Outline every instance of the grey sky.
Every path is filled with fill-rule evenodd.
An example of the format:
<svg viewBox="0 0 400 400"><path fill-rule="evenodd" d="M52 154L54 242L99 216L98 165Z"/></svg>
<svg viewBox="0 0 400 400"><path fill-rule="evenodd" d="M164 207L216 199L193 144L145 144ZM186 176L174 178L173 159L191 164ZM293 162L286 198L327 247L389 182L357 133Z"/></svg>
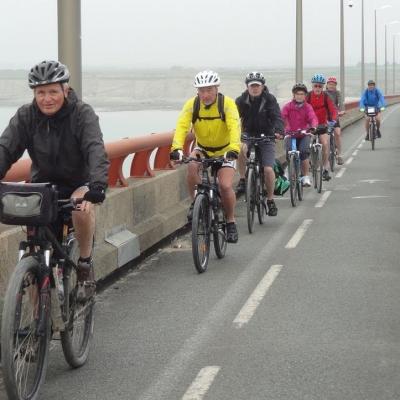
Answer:
<svg viewBox="0 0 400 400"><path fill-rule="evenodd" d="M165 67L176 65L202 68L209 66L229 67L262 66L270 67L295 65L295 0L155 0L151 1L135 0L82 0L82 50L84 67L106 66L111 67ZM57 0L1 0L0 11L0 68L28 68L41 59L57 58ZM339 65L339 0L303 0L304 36L304 65L309 66ZM365 0L366 62L374 62L374 8L388 4L393 7L378 11L379 64L384 62L384 24L394 20L400 20L400 0ZM346 65L353 65L360 61L361 35L361 0L354 0L354 8L349 8L345 0ZM389 25L388 56L392 62L392 33L400 32L400 24ZM400 35L398 45L400 56Z"/></svg>

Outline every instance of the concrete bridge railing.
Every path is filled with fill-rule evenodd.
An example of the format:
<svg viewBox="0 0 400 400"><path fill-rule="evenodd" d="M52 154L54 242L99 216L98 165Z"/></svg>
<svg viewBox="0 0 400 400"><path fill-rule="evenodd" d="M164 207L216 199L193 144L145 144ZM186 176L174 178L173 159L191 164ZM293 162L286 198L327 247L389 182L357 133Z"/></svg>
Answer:
<svg viewBox="0 0 400 400"><path fill-rule="evenodd" d="M174 169L169 165L169 153L173 132L169 132L130 139L126 139L105 145L111 161L110 178L110 189L103 205L96 208L96 236L95 259L97 278L103 278L156 244L164 238L186 225L186 213L189 203L185 179L186 167ZM18 244L24 237L23 228L0 225L0 299L2 298L9 278L16 264ZM22 160L15 164L5 179L9 181L22 181L28 179L29 174L30 160ZM358 102L346 104L346 114L340 119L343 128L364 117L358 110ZM125 159L134 152L128 177L124 175L122 165ZM386 98L389 104L400 102L400 96L391 96ZM278 145L278 157L285 157L281 141ZM189 138L186 144L186 152L190 147L193 139Z"/></svg>

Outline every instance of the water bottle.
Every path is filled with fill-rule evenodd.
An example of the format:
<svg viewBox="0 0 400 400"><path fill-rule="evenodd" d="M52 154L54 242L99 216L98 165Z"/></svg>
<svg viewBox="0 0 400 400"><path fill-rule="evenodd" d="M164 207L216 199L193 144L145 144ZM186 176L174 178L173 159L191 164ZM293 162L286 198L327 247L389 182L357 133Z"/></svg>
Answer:
<svg viewBox="0 0 400 400"><path fill-rule="evenodd" d="M63 276L63 272L61 267L57 266L55 268L55 282L59 300L62 305L64 302L64 295Z"/></svg>

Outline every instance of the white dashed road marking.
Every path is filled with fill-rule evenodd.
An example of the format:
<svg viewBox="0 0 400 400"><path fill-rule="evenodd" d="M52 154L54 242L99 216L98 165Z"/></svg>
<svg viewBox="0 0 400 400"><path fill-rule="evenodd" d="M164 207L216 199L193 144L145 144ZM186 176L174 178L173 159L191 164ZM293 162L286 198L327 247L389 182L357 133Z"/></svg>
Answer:
<svg viewBox="0 0 400 400"><path fill-rule="evenodd" d="M345 165L349 165L354 159L355 158L351 157L348 159L347 160L345 163Z"/></svg>
<svg viewBox="0 0 400 400"><path fill-rule="evenodd" d="M323 194L315 206L315 208L322 208L330 195L333 192L331 191L327 191L323 193Z"/></svg>
<svg viewBox="0 0 400 400"><path fill-rule="evenodd" d="M295 248L302 238L313 221L312 219L306 219L297 230L290 240L286 245L285 248L290 249L291 249Z"/></svg>
<svg viewBox="0 0 400 400"><path fill-rule="evenodd" d="M335 178L341 178L346 170L346 168L344 167L342 167L335 176Z"/></svg>
<svg viewBox="0 0 400 400"><path fill-rule="evenodd" d="M182 398L182 400L202 400L213 382L221 367L217 366L209 366L201 369L195 379Z"/></svg>

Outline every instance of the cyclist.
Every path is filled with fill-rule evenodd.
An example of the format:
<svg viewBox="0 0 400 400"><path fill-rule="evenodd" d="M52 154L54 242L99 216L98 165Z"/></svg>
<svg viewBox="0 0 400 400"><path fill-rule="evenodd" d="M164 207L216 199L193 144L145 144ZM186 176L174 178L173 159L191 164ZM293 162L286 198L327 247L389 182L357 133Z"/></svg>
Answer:
<svg viewBox="0 0 400 400"><path fill-rule="evenodd" d="M219 93L220 77L215 71L205 70L195 75L194 86L197 90L197 96L191 98L184 105L178 119L171 149L170 158L173 162L181 160L183 155L183 148L186 136L192 126L196 140L196 144L190 156L195 157L217 157L224 156L225 162L218 171L219 189L227 220L227 241L235 244L238 240L238 233L235 221L234 211L236 199L232 186L236 165L236 161L240 148L240 125L238 112L234 100ZM188 166L187 183L190 196L193 200L195 186L201 182L199 174L199 164L191 161ZM188 220L192 220L193 206L192 202L188 215Z"/></svg>
<svg viewBox="0 0 400 400"><path fill-rule="evenodd" d="M292 87L293 100L285 104L282 110L282 117L285 123L285 130L293 132L299 130L306 130L310 128L316 128L318 124L318 120L311 105L306 102L307 88L303 83L297 83ZM309 174L310 136L304 136L297 139L297 148L300 152L301 167L302 179L301 177L302 185L307 187L311 186ZM288 152L291 148L291 141L286 139L286 148Z"/></svg>
<svg viewBox="0 0 400 400"><path fill-rule="evenodd" d="M60 198L83 198L84 200L80 207L81 212L73 212L72 219L80 249L80 257L78 263L78 280L81 284L79 289L81 298L89 297L94 294L94 280L92 272L92 242L95 226L94 204L102 203L105 198L105 191L107 187L109 162L105 150L98 119L91 106L79 100L74 91L68 84L70 76L68 68L58 61L42 61L31 68L28 77L29 85L33 92L34 98L32 102L19 108L0 138L0 179L3 179L12 164L18 160L26 149L32 161L30 181L35 183L48 182L57 185Z"/></svg>
<svg viewBox="0 0 400 400"><path fill-rule="evenodd" d="M329 165L329 142L326 128L328 121L335 121L337 118L337 111L332 101L328 95L324 93L323 89L326 81L325 77L321 74L316 74L311 78L312 90L307 96L307 100L313 108L318 120L320 127L319 131L324 133L320 134L320 141L322 145L323 153L323 163L324 167L323 174L323 180L328 181L331 179L328 171Z"/></svg>
<svg viewBox="0 0 400 400"><path fill-rule="evenodd" d="M359 106L361 112L364 112L366 107L373 107L377 108L377 113L376 117L377 125L377 138L381 138L380 126L381 122L381 112L386 108L386 102L383 94L380 89L376 87L376 84L374 80L369 80L367 84L367 89L363 93L361 97ZM369 124L369 119L367 115L365 121L365 125L366 135L365 140L369 140L368 132Z"/></svg>
<svg viewBox="0 0 400 400"><path fill-rule="evenodd" d="M344 102L342 101L341 92L337 88L337 81L336 77L332 76L327 79L326 89L325 93L329 95L336 108L338 117L336 122L334 126L334 131L335 139L337 154L337 165L343 165L343 159L341 155L342 146L341 133L341 129L339 120L339 116L345 115L344 106Z"/></svg>
<svg viewBox="0 0 400 400"><path fill-rule="evenodd" d="M273 167L275 159L275 133L283 133L284 128L279 106L276 99L268 90L265 84L265 79L262 73L258 72L251 72L245 77L245 82L247 89L236 100L242 125L242 131L251 136L259 136L263 134L272 140L260 144L260 154L262 166L264 167L265 182L267 193L268 216L276 216L278 211L273 198L275 183L275 173ZM238 193L243 193L245 189L245 176L247 147L246 143L242 143L239 159L239 169L240 179L236 191Z"/></svg>

